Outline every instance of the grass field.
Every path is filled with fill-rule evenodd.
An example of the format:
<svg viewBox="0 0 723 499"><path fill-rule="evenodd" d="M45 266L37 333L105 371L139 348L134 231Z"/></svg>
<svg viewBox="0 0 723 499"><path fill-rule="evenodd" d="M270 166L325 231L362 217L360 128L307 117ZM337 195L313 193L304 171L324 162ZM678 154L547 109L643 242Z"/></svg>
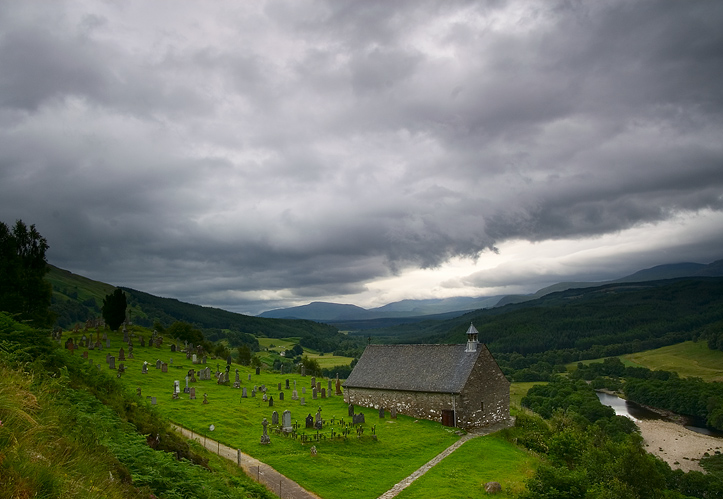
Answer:
<svg viewBox="0 0 723 499"><path fill-rule="evenodd" d="M719 382L723 381L723 351L710 350L705 342L701 341L697 342L689 341L682 343L644 352L623 355L621 359L629 361L635 365L657 370L676 371L681 377L699 377L708 382L715 381Z"/></svg>
<svg viewBox="0 0 723 499"><path fill-rule="evenodd" d="M502 487L502 492L496 497L514 497L525 490L524 480L531 476L539 460L530 453L515 446L498 436L492 435L468 440L457 450L399 494L398 499L427 499L432 496L429 491L434 491L433 497L441 497L455 499L477 498L485 496L484 484L490 481L498 481Z"/></svg>
<svg viewBox="0 0 723 499"><path fill-rule="evenodd" d="M243 387L247 388L250 398L241 398L242 390L217 384L215 380L192 383L196 390L197 400L190 400L189 395L182 393L179 400L171 400L173 381L179 379L182 390L185 385L184 377L189 369L204 367L185 359L185 353L170 353L170 344L165 344L160 348L140 347L136 340L134 351L135 359L123 361L127 370L122 379L133 395L140 386L142 393L139 403L150 403L148 396L157 397L156 409L174 422L256 457L325 499L377 497L450 445L459 438L452 430L434 422L399 416L396 420L380 419L375 409L356 409L365 414L364 435L359 439L354 431L349 437L304 444L300 441L271 432L271 445L260 445L263 417L270 422L274 409L280 416L286 408L291 411L292 420L301 423L301 431L310 435L316 432L304 429L304 418L309 414L314 415L320 406L325 420L335 420L333 427L336 432L343 431L339 421L342 417L348 422L347 406L340 395L325 399L312 400L310 378L296 374L282 375L263 371L258 376L249 368L233 364L230 378L233 383L238 368ZM117 359L122 337L122 333L109 333L113 348L89 352L89 356L101 369L111 372L104 360L109 351ZM260 393L251 399L251 389L262 384L267 386L267 394L274 398L274 407L262 400ZM300 397L306 397L306 407L291 399L294 380ZM155 360L160 359L169 363L168 374L155 369ZM225 368L225 362L208 361L212 371ZM140 373L144 359L149 362L147 376ZM310 456L310 445L316 445L319 454L314 457ZM282 384L285 400L281 401L277 383ZM204 392L208 394L208 405L202 404ZM289 390L283 389L287 378L292 386ZM371 435L373 426L376 431L376 440ZM325 427L323 433L329 434L331 427ZM327 388L327 380L322 380L322 386ZM213 423L214 431L208 429Z"/></svg>
<svg viewBox="0 0 723 499"><path fill-rule="evenodd" d="M704 341L695 342L688 341L652 350L619 356L621 360L626 366L643 367L654 370L664 370L677 372L681 377L698 377L708 382L716 381L723 382L723 352L709 349ZM585 365L596 362L602 362L604 358L582 361ZM577 362L566 365L568 371L576 370Z"/></svg>
<svg viewBox="0 0 723 499"><path fill-rule="evenodd" d="M262 349L268 349L268 351L262 351L257 354L261 359L271 365L276 358L274 354L285 350L289 350L295 346L298 342L299 338L285 338L281 339L273 338L257 338ZM304 348L304 355L311 359L315 359L321 368L331 368L335 366L348 366L353 359L352 357L336 356L330 353L322 354L314 350Z"/></svg>
<svg viewBox="0 0 723 499"><path fill-rule="evenodd" d="M535 385L546 385L548 382L512 382L510 388L510 404L521 408L521 400L527 393L530 388Z"/></svg>

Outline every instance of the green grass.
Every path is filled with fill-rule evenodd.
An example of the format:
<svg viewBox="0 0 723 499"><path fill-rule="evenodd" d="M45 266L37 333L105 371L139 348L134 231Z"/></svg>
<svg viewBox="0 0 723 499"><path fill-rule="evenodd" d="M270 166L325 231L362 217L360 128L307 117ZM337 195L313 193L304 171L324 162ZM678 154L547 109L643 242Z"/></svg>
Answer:
<svg viewBox="0 0 723 499"><path fill-rule="evenodd" d="M531 476L539 460L530 453L513 445L499 436L491 435L470 440L430 470L397 496L400 499L426 499L431 497L430 491L434 491L433 496L455 499L475 498L485 496L484 484L490 481L500 482L503 492L496 497L514 497L525 489L524 481Z"/></svg>
<svg viewBox="0 0 723 499"><path fill-rule="evenodd" d="M681 343L646 351L618 356L626 366L639 367L645 367L652 370L663 370L676 372L682 377L698 377L708 382L723 382L723 351L710 350L704 341L695 342L691 341ZM582 361L586 365L597 362L602 362L604 358ZM577 362L566 365L568 371L574 371L577 367Z"/></svg>
<svg viewBox="0 0 723 499"><path fill-rule="evenodd" d="M260 337L258 340L261 348L269 348L273 350L280 351L283 349L287 350L293 348L299 342L300 338L285 338L281 339L275 338L267 338ZM275 347L271 347L272 344Z"/></svg>
<svg viewBox="0 0 723 499"><path fill-rule="evenodd" d="M709 382L715 381L719 382L723 381L723 351L710 350L704 341L695 342L689 341L682 343L644 352L623 355L621 359L629 361L635 365L657 370L675 371L682 377L698 377Z"/></svg>
<svg viewBox="0 0 723 499"><path fill-rule="evenodd" d="M306 415L315 413L320 406L325 420L348 418L347 407L340 395L325 399L312 400L309 376L303 377L299 374L280 375L263 371L257 376L251 368L233 364L230 376L232 383L238 368L242 385L249 391L249 398L242 399L240 389L219 385L215 381L200 381L191 385L196 387L197 400L189 400L189 395L181 394L180 400L171 400L172 381L177 380L185 387L184 377L189 369L204 367L185 359L185 354L171 353L169 344L160 348L140 347L135 341L134 360L125 360L127 372L122 379L132 394L141 386L144 404L147 396L157 396L157 410L174 422L256 457L325 499L376 497L410 474L458 439L452 430L434 422L399 416L397 420L378 419L378 411L371 409L356 409L365 414L367 422L363 438L357 439L355 432L346 439L328 440L313 444L319 449L316 457L310 457L310 444L271 433L272 445L264 446L259 443L262 432L261 420L266 417L269 422L275 409L281 415L286 408L291 411L292 419L302 424ZM89 352L95 364L108 371L104 356L110 351L117 359L122 333L109 333L113 348ZM251 388L265 384L274 400L274 407L268 407L259 394L254 398L250 397ZM167 362L173 357L173 364L166 375L154 367L157 357ZM300 396L305 396L307 405L303 408L298 401L291 400L294 379ZM284 390L285 400L280 402L277 383L283 383L288 377L292 389ZM213 372L218 364L224 370L226 362L209 360ZM143 359L149 362L148 375L141 375ZM377 440L371 438L371 429L376 424ZM202 404L204 392L208 394L209 405ZM212 433L208 429L212 423L216 427ZM341 357L323 356L337 361ZM327 388L327 380L322 380L322 386ZM302 387L306 387L307 394L302 395ZM247 380L249 373L253 381Z"/></svg>

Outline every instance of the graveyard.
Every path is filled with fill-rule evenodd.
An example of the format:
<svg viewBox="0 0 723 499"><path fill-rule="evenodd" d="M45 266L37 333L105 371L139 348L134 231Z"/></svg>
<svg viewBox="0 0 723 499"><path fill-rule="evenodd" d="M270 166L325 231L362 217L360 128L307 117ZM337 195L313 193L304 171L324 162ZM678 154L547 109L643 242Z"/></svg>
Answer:
<svg viewBox="0 0 723 499"><path fill-rule="evenodd" d="M72 355L87 356L88 362L119 378L137 400L203 438L213 439L257 458L307 489L326 499L354 497L377 497L459 439L461 432L434 422L403 416L366 408L353 408L353 415L344 400L335 379L323 379L297 373L270 372L210 358L204 364L202 355L183 352L183 344L174 352L167 337L160 346L149 346L151 331L133 326L126 339L131 340L133 347L128 347L122 331L93 330L93 350L77 345ZM82 333L64 333L63 344L70 335L78 341ZM425 487L421 484L409 488L410 492ZM499 445L514 449L509 443L500 441Z"/></svg>

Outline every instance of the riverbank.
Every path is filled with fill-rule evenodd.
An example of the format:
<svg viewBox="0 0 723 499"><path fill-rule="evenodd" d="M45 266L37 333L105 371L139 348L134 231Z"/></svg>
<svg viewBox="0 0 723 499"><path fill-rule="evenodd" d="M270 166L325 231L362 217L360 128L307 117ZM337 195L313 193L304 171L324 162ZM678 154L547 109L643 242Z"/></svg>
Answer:
<svg viewBox="0 0 723 499"><path fill-rule="evenodd" d="M645 441L646 450L664 460L674 469L680 469L686 472L691 471L697 471L706 472L698 463L707 451L712 456L716 451L723 452L723 439L694 432L677 423L661 420L637 420L637 424Z"/></svg>

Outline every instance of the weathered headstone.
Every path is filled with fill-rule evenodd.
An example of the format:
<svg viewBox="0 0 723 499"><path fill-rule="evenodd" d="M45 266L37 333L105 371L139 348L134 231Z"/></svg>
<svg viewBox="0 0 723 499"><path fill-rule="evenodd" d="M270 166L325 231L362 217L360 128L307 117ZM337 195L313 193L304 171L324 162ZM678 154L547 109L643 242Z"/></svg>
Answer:
<svg viewBox="0 0 723 499"><path fill-rule="evenodd" d="M88 351L84 351L83 354L83 358L86 359L88 358Z"/></svg>
<svg viewBox="0 0 723 499"><path fill-rule="evenodd" d="M273 411L272 416L272 420L271 424L274 425L278 425L279 423L279 416L277 411Z"/></svg>
<svg viewBox="0 0 723 499"><path fill-rule="evenodd" d="M301 376L304 377L306 376L305 369L305 367L302 363L301 370Z"/></svg>
<svg viewBox="0 0 723 499"><path fill-rule="evenodd" d="M260 368L258 367L256 367L255 372L256 375L259 375L260 373Z"/></svg>
<svg viewBox="0 0 723 499"><path fill-rule="evenodd" d="M294 389L292 393L292 400L298 400L298 393L296 389Z"/></svg>
<svg viewBox="0 0 723 499"><path fill-rule="evenodd" d="M264 445L266 445L270 443L270 439L268 435L267 430L268 423L266 419L267 418L264 418L262 423L263 429L263 435L262 435L260 443Z"/></svg>
<svg viewBox="0 0 723 499"><path fill-rule="evenodd" d="M280 401L284 401L284 392L279 392L279 399Z"/></svg>
<svg viewBox="0 0 723 499"><path fill-rule="evenodd" d="M128 358L130 359L134 359L133 346L131 345L133 344L129 345Z"/></svg>
<svg viewBox="0 0 723 499"><path fill-rule="evenodd" d="M490 494L494 494L498 493L502 491L502 489L501 485L497 482L488 482L484 484L485 493Z"/></svg>
<svg viewBox="0 0 723 499"><path fill-rule="evenodd" d="M268 401L269 405L269 407L272 407L273 405L273 397L269 397ZM263 395L266 396L266 394Z"/></svg>
<svg viewBox="0 0 723 499"><path fill-rule="evenodd" d="M141 387L137 387L137 396L139 397L143 396L141 394Z"/></svg>
<svg viewBox="0 0 723 499"><path fill-rule="evenodd" d="M173 392L177 394L180 393L180 382L179 380L175 380L173 384Z"/></svg>
<svg viewBox="0 0 723 499"><path fill-rule="evenodd" d="M311 388L314 388L316 385L316 377L312 376L311 379Z"/></svg>
<svg viewBox="0 0 723 499"><path fill-rule="evenodd" d="M285 433L289 433L293 431L293 429L291 421L291 414L289 410L285 410L283 414L282 415L282 431Z"/></svg>
<svg viewBox="0 0 723 499"><path fill-rule="evenodd" d="M237 389L241 388L240 380L239 382L238 380L233 383L233 388Z"/></svg>
<svg viewBox="0 0 723 499"><path fill-rule="evenodd" d="M321 381L317 382L316 387L317 392L320 392L321 390L321 382L319 382Z"/></svg>
<svg viewBox="0 0 723 499"><path fill-rule="evenodd" d="M123 348L122 347L119 351L118 360L121 361L125 361L125 353Z"/></svg>
<svg viewBox="0 0 723 499"><path fill-rule="evenodd" d="M107 339L106 342L106 348L110 348L111 347L111 343L110 339Z"/></svg>
<svg viewBox="0 0 723 499"><path fill-rule="evenodd" d="M140 336L140 341L141 347L145 347L146 346L145 344L145 340L143 336Z"/></svg>
<svg viewBox="0 0 723 499"><path fill-rule="evenodd" d="M153 405L157 405L157 401L156 397L151 397L151 404Z"/></svg>
<svg viewBox="0 0 723 499"><path fill-rule="evenodd" d="M144 361L143 365L142 366L142 374L147 374L148 372L148 367L147 369L148 363Z"/></svg>
<svg viewBox="0 0 723 499"><path fill-rule="evenodd" d="M353 423L354 425L363 424L365 423L365 418L363 413L358 413L360 414L354 414L353 417Z"/></svg>
<svg viewBox="0 0 723 499"><path fill-rule="evenodd" d="M304 406L305 404L305 398L303 397L301 397L300 401L300 405Z"/></svg>
<svg viewBox="0 0 723 499"><path fill-rule="evenodd" d="M168 364L166 363L162 363L161 367L162 373L167 373L168 371Z"/></svg>
<svg viewBox="0 0 723 499"><path fill-rule="evenodd" d="M305 420L306 428L313 428L314 426L314 420L313 416L309 413Z"/></svg>
<svg viewBox="0 0 723 499"><path fill-rule="evenodd" d="M197 354L193 353L195 354L192 354L192 362L193 364L197 364L198 362Z"/></svg>
<svg viewBox="0 0 723 499"><path fill-rule="evenodd" d="M256 395L256 390L254 389L252 389L251 393L251 397L255 397Z"/></svg>
<svg viewBox="0 0 723 499"><path fill-rule="evenodd" d="M247 377L247 380L250 381L251 381L251 374L249 373Z"/></svg>
<svg viewBox="0 0 723 499"><path fill-rule="evenodd" d="M327 389L323 388L321 390L321 398L324 399L326 398L326 390Z"/></svg>
<svg viewBox="0 0 723 499"><path fill-rule="evenodd" d="M312 390L312 399L316 400L317 398L317 391L315 386Z"/></svg>
<svg viewBox="0 0 723 499"><path fill-rule="evenodd" d="M171 344L170 350L173 354L174 353L178 350L176 350L176 346L175 344Z"/></svg>
<svg viewBox="0 0 723 499"><path fill-rule="evenodd" d="M190 393L189 381L189 377L187 374L185 377L185 384L184 393Z"/></svg>
<svg viewBox="0 0 723 499"><path fill-rule="evenodd" d="M120 363L120 365L118 367L119 374L121 374L125 373L125 367L123 363Z"/></svg>
<svg viewBox="0 0 723 499"><path fill-rule="evenodd" d="M209 403L207 397L207 393L204 393L204 395L203 404L207 404Z"/></svg>
<svg viewBox="0 0 723 499"><path fill-rule="evenodd" d="M306 387L302 387L302 394L306 394Z"/></svg>
<svg viewBox="0 0 723 499"><path fill-rule="evenodd" d="M242 392L242 398L248 398L247 395L247 388L245 387L243 387Z"/></svg>
<svg viewBox="0 0 723 499"><path fill-rule="evenodd" d="M290 381L287 377L287 379L285 379L285 388L286 390L290 389Z"/></svg>
<svg viewBox="0 0 723 499"><path fill-rule="evenodd" d="M190 400L195 400L196 398L196 391L195 387L191 387L190 390Z"/></svg>
<svg viewBox="0 0 723 499"><path fill-rule="evenodd" d="M161 369L162 361L159 359L157 359L156 364L156 369Z"/></svg>
<svg viewBox="0 0 723 499"><path fill-rule="evenodd" d="M331 395L332 389L332 380L328 380L327 392L328 391Z"/></svg>
<svg viewBox="0 0 723 499"><path fill-rule="evenodd" d="M283 388L281 388L281 383L279 382L277 386L277 390L279 391Z"/></svg>
<svg viewBox="0 0 723 499"><path fill-rule="evenodd" d="M392 407L391 409L390 407L390 416L392 419L396 419L397 417L397 411L396 407Z"/></svg>
<svg viewBox="0 0 723 499"><path fill-rule="evenodd" d="M385 411L384 407L380 407L379 410L379 417L380 419L384 419L385 415Z"/></svg>
<svg viewBox="0 0 723 499"><path fill-rule="evenodd" d="M115 357L111 356L110 355L109 362L109 369L115 370L116 369L115 364Z"/></svg>
<svg viewBox="0 0 723 499"><path fill-rule="evenodd" d="M106 356L106 363L110 363L110 357L111 357L110 353L107 353Z"/></svg>

